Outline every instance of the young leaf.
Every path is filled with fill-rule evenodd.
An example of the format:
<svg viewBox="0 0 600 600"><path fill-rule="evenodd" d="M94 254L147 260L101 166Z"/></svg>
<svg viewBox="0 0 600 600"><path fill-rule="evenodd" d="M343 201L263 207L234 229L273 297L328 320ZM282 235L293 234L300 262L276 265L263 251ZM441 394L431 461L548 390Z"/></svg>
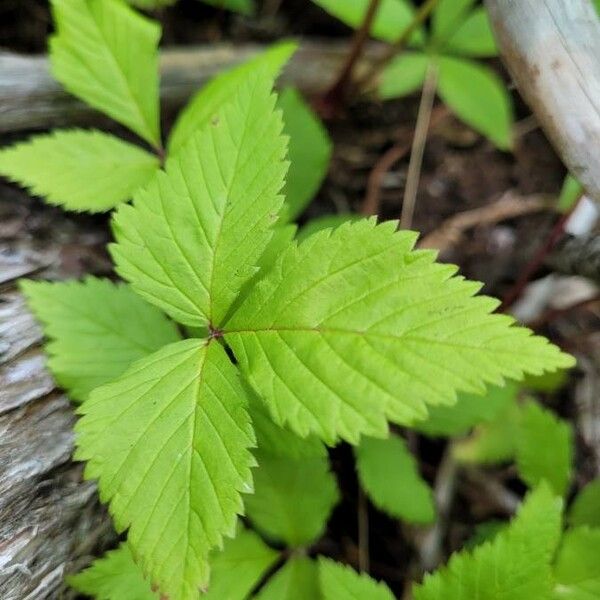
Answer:
<svg viewBox="0 0 600 600"><path fill-rule="evenodd" d="M323 600L367 600L394 600L394 596L386 585L382 582L377 582L364 573L360 574L356 572L350 567L326 558L319 558L319 575Z"/></svg>
<svg viewBox="0 0 600 600"><path fill-rule="evenodd" d="M405 52L395 58L383 72L381 82L379 88L379 94L384 99L403 97L419 89L423 84L430 59L426 54L415 52Z"/></svg>
<svg viewBox="0 0 600 600"><path fill-rule="evenodd" d="M180 338L175 325L154 307L146 303L125 284L114 284L107 280L88 277L82 282L75 281L60 283L21 281L20 285L31 309L44 326L44 332L49 341L45 348L49 355L48 366L59 384L66 389L73 400L84 401L93 389L118 377L135 361Z"/></svg>
<svg viewBox="0 0 600 600"><path fill-rule="evenodd" d="M450 35L445 46L445 50L459 54L475 57L489 57L496 56L498 51L486 9L481 7L473 11L460 25L453 34Z"/></svg>
<svg viewBox="0 0 600 600"><path fill-rule="evenodd" d="M517 468L520 476L531 488L536 486L545 479L551 486L556 494L564 495L567 490L571 476L573 448L572 432L568 423L559 419L551 412L543 408L534 402L528 402L521 410L521 416L516 446L516 458Z"/></svg>
<svg viewBox="0 0 600 600"><path fill-rule="evenodd" d="M578 526L585 525L600 528L600 478L597 478L585 486L576 497L569 511L568 519L570 526Z"/></svg>
<svg viewBox="0 0 600 600"><path fill-rule="evenodd" d="M221 9L225 9L245 15L253 15L255 8L253 0L200 0L204 3Z"/></svg>
<svg viewBox="0 0 600 600"><path fill-rule="evenodd" d="M321 600L321 595L319 585L318 568L317 564L311 559L304 557L293 557L273 576L267 584L256 597L257 600Z"/></svg>
<svg viewBox="0 0 600 600"><path fill-rule="evenodd" d="M69 92L128 127L154 146L160 146L158 75L158 43L160 36L160 26L136 13L123 2L102 0L52 0L52 6L57 32L50 40L50 58L53 75Z"/></svg>
<svg viewBox="0 0 600 600"><path fill-rule="evenodd" d="M439 58L439 70L438 93L446 105L463 121L488 138L501 149L508 150L512 147L511 128L514 119L512 102L504 84L492 70L475 62L443 56Z"/></svg>
<svg viewBox="0 0 600 600"><path fill-rule="evenodd" d="M251 592L278 559L278 553L269 547L251 530L240 529L234 538L226 540L222 551L211 555L210 563L211 571L210 585L207 592L201 596L202 600L246 600Z"/></svg>
<svg viewBox="0 0 600 600"><path fill-rule="evenodd" d="M399 38L412 21L414 16L414 8L409 0L382 0L372 25L370 33L374 37L383 41L394 42ZM313 0L313 2L350 27L357 29L363 22L370 0ZM414 45L423 43L424 39L423 28L418 28L412 36L410 42Z"/></svg>
<svg viewBox="0 0 600 600"><path fill-rule="evenodd" d="M439 45L456 31L471 10L477 0L438 0L432 16L432 22L433 38Z"/></svg>
<svg viewBox="0 0 600 600"><path fill-rule="evenodd" d="M212 120L193 136L182 151L167 161L165 173L161 171L149 186L135 196L133 206L121 205L114 218L116 242L111 248L119 274L131 282L134 289L183 324L193 326L220 325L243 285L256 273L255 264L268 245L282 200L280 194L287 168L285 160L286 140L281 134L282 124L280 113L274 110L275 98L271 93L272 79L258 74L241 83L233 99L221 107Z"/></svg>
<svg viewBox="0 0 600 600"><path fill-rule="evenodd" d="M103 212L132 197L134 191L149 180L159 167L158 159L144 150L110 135L97 131L72 130L60 131L38 136L0 151L0 174L26 187L34 194L44 197L48 203L76 211Z"/></svg>
<svg viewBox="0 0 600 600"><path fill-rule="evenodd" d="M380 439L363 437L355 450L357 462L356 464L360 483L374 504L381 510L395 517L411 523L425 524L430 523L435 519L435 508L431 489L418 473L418 465L401 438L393 435L386 439Z"/></svg>
<svg viewBox="0 0 600 600"><path fill-rule="evenodd" d="M143 578L142 572L134 561L128 543L123 543L115 550L109 551L102 558L95 560L93 564L82 572L68 578L69 585L76 591L99 600L159 600L159 595L151 590L151 584Z"/></svg>
<svg viewBox="0 0 600 600"><path fill-rule="evenodd" d="M600 529L591 529L587 527L580 527L569 531L564 535L555 566L555 576L557 583L555 591L556 600L562 599L567 600L592 600L600 598L600 571L599 567L600 547Z"/></svg>
<svg viewBox="0 0 600 600"><path fill-rule="evenodd" d="M283 111L284 133L289 136L288 157L290 161L290 166L284 190L284 194L286 199L283 210L287 220L294 220L301 214L317 192L327 172L332 150L332 145L327 132L318 118L295 89L287 88L280 94L278 106Z"/></svg>
<svg viewBox="0 0 600 600"><path fill-rule="evenodd" d="M248 86L248 81L254 79L257 73L263 72L274 80L280 71L296 50L297 44L290 42L282 42L274 45L266 51L236 67L222 73L212 79L190 100L185 108L181 111L169 137L168 148L170 154L178 152L195 132L205 126L219 109L236 94L240 86Z"/></svg>
<svg viewBox="0 0 600 600"><path fill-rule="evenodd" d="M465 551L452 555L448 565L425 577L423 583L412 588L414 600L438 600L442 598L456 600L550 600L552 588L550 562L560 535L561 502L555 498L547 487L543 486L528 496L516 517L507 529L496 536L492 542L484 543L471 552Z"/></svg>
<svg viewBox="0 0 600 600"><path fill-rule="evenodd" d="M291 547L302 546L314 541L322 534L330 514L338 499L338 492L335 479L329 470L327 458L303 458L299 460L269 455L259 450L255 452L259 467L254 473L255 485L255 493L244 497L244 502L247 515L257 528L274 540L283 541Z"/></svg>
<svg viewBox="0 0 600 600"><path fill-rule="evenodd" d="M153 583L172 600L191 600L197 598L198 588L208 582L208 552L222 543L223 535L233 535L237 514L242 512L241 491L249 492L252 488L251 468L255 463L248 449L254 445L254 436L246 410L246 397L235 370L221 344L194 339L173 343L137 362L115 382L96 389L78 411L83 415L76 426L77 440L76 459L87 460L86 478L98 478L101 501L109 501L118 532L129 527L128 540L144 572L151 575Z"/></svg>
<svg viewBox="0 0 600 600"><path fill-rule="evenodd" d="M473 297L481 285L454 276L455 266L437 264L431 251L412 251L415 235L409 232L396 232L395 221L376 225L374 220L364 220L314 234L299 245L291 245L268 274L252 290L223 329L243 373L269 407L273 420L303 436L313 432L330 442L339 437L355 443L361 434L383 437L387 432L386 417L398 423L410 423L427 415L427 404L453 404L457 391L484 392L486 382L500 384L503 377L520 378L525 370L537 373L573 363L571 358L526 329L513 326L511 317L491 313L498 301L485 297Z"/></svg>

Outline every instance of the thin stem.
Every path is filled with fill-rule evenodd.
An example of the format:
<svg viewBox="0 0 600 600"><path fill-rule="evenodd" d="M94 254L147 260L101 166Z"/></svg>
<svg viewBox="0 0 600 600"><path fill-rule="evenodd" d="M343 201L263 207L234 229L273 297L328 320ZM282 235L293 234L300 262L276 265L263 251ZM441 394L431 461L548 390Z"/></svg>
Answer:
<svg viewBox="0 0 600 600"><path fill-rule="evenodd" d="M359 484L358 493L358 508L357 512L358 522L358 560L359 570L362 572L368 573L370 569L369 544L369 524L367 500L364 492L361 486Z"/></svg>
<svg viewBox="0 0 600 600"><path fill-rule="evenodd" d="M431 62L428 68L420 102L408 171L400 221L401 229L409 229L412 223L420 179L422 163L436 90L438 77L437 67Z"/></svg>

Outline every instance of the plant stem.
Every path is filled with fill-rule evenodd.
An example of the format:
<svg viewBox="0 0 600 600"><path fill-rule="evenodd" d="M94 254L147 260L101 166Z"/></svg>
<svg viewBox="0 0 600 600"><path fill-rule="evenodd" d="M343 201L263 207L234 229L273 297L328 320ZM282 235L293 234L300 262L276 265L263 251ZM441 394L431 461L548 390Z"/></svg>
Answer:
<svg viewBox="0 0 600 600"><path fill-rule="evenodd" d="M407 181L402 206L400 225L401 229L409 229L412 223L420 179L422 163L436 90L438 77L437 67L433 63L429 64L423 88L419 107L407 177Z"/></svg>
<svg viewBox="0 0 600 600"><path fill-rule="evenodd" d="M370 568L369 549L369 525L367 500L364 492L361 486L359 484L358 493L358 506L357 510L358 524L358 562L359 570L362 572L368 573Z"/></svg>

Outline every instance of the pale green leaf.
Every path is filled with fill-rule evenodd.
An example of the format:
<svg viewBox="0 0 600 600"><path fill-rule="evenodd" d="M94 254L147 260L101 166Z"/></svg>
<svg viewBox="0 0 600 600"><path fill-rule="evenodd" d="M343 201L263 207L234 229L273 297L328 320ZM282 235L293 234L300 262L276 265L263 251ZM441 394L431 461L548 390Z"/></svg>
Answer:
<svg viewBox="0 0 600 600"><path fill-rule="evenodd" d="M202 600L246 600L251 592L278 559L279 555L276 551L268 547L254 532L240 528L235 538L226 540L222 551L214 554L210 557L211 576L208 591L200 596Z"/></svg>
<svg viewBox="0 0 600 600"><path fill-rule="evenodd" d="M297 44L290 42L284 42L274 45L266 51L235 67L216 76L197 92L180 113L169 137L168 146L169 153L177 153L195 132L206 125L221 108L223 104L229 101L236 93L240 86L248 86L248 81L263 73L275 79L280 71L296 50Z"/></svg>
<svg viewBox="0 0 600 600"><path fill-rule="evenodd" d="M364 437L355 449L359 482L375 506L392 516L408 522L422 524L431 523L435 518L435 508L432 491L428 485L421 477L418 470L418 464L407 448L405 442L397 436L392 435L387 439L380 439Z"/></svg>
<svg viewBox="0 0 600 600"><path fill-rule="evenodd" d="M370 33L375 38L389 42L396 42L414 19L414 8L410 0L382 0L372 25ZM313 2L352 28L357 29L363 22L370 0L313 0ZM423 28L418 28L409 40L413 44L421 44L424 40Z"/></svg>
<svg viewBox="0 0 600 600"><path fill-rule="evenodd" d="M492 421L517 398L518 387L512 382L508 382L503 387L492 386L487 389L484 395L468 394L463 393L459 394L455 406L433 406L429 408L429 415L425 421L413 423L412 428L429 436L434 437L443 436L447 437L462 435L466 433L473 427L481 423Z"/></svg>
<svg viewBox="0 0 600 600"><path fill-rule="evenodd" d="M305 557L293 557L275 574L257 596L257 600L321 600L321 595L319 584L319 576L317 563L310 559Z"/></svg>
<svg viewBox="0 0 600 600"><path fill-rule="evenodd" d="M572 526L588 525L588 526L600 528L600 478L597 478L585 486L576 497L569 511L568 520Z"/></svg>
<svg viewBox="0 0 600 600"><path fill-rule="evenodd" d="M405 52L398 56L387 66L383 72L381 82L379 86L379 95L384 99L402 97L412 93L421 88L425 79L426 74L430 59L427 55L415 52Z"/></svg>
<svg viewBox="0 0 600 600"><path fill-rule="evenodd" d="M566 532L559 550L555 566L556 587L554 594L554 600L597 600L600 596L600 529L591 529L587 527L579 527Z"/></svg>
<svg viewBox="0 0 600 600"><path fill-rule="evenodd" d="M221 9L225 9L245 15L253 15L255 8L253 0L200 0L204 3Z"/></svg>
<svg viewBox="0 0 600 600"><path fill-rule="evenodd" d="M516 517L507 529L496 536L493 541L478 546L471 552L465 551L451 555L448 565L425 577L423 583L412 588L414 600L551 600L552 582L550 562L560 536L561 502L555 498L547 487L543 486L528 496Z"/></svg>
<svg viewBox="0 0 600 600"><path fill-rule="evenodd" d="M133 205L122 205L113 217L117 243L110 246L117 270L144 297L164 310L179 322L191 326L219 326L242 287L257 271L256 263L269 244L282 200L280 194L287 168L285 160L286 140L281 134L282 124L280 113L274 110L275 96L271 94L272 79L258 75L239 84L236 95L221 107L211 121L195 134L178 154L167 161L165 172L161 171L148 187L136 194Z"/></svg>
<svg viewBox="0 0 600 600"><path fill-rule="evenodd" d="M517 469L521 478L531 487L535 487L543 480L550 484L556 494L564 495L568 488L571 477L573 454L573 442L571 428L567 422L559 419L550 411L545 409L531 400L522 407L516 446L516 459Z"/></svg>
<svg viewBox="0 0 600 600"><path fill-rule="evenodd" d="M20 285L30 308L43 325L48 342L46 348L49 355L48 366L59 384L67 390L71 398L78 401L84 400L93 389L118 377L134 362L150 354L165 345L180 339L177 329L160 311L145 302L125 284L114 284L107 280L88 277L82 282L70 282L52 283L21 280Z"/></svg>
<svg viewBox="0 0 600 600"><path fill-rule="evenodd" d="M487 137L500 149L507 150L512 147L512 137L511 128L514 119L512 101L505 85L496 73L487 67L471 61L447 57L439 57L439 70L438 93L446 105L463 121L477 131Z"/></svg>
<svg viewBox="0 0 600 600"><path fill-rule="evenodd" d="M563 183L557 205L557 209L564 214L571 210L579 200L584 192L583 188L577 179L570 175L567 175Z"/></svg>
<svg viewBox="0 0 600 600"><path fill-rule="evenodd" d="M26 187L34 194L44 197L49 204L64 206L67 210L97 212L106 211L131 198L134 192L151 178L160 165L158 159L144 150L110 135L98 131L68 130L38 136L0 151L0 174Z"/></svg>
<svg viewBox="0 0 600 600"><path fill-rule="evenodd" d="M464 21L466 16L469 14L476 0L438 0L432 15L432 21L433 39L439 45L457 30Z"/></svg>
<svg viewBox="0 0 600 600"><path fill-rule="evenodd" d="M353 213L341 213L339 214L330 214L315 218L307 222L299 231L296 237L299 242L304 240L315 233L324 229L334 229L345 223L361 219L360 215Z"/></svg>
<svg viewBox="0 0 600 600"><path fill-rule="evenodd" d="M496 56L498 51L487 12L484 7L479 7L471 13L449 37L445 46L445 51L475 57L489 57Z"/></svg>
<svg viewBox="0 0 600 600"><path fill-rule="evenodd" d="M324 600L394 600L394 596L385 583L376 581L363 573L359 574L350 567L326 558L319 558L319 574L321 586L321 592Z"/></svg>
<svg viewBox="0 0 600 600"><path fill-rule="evenodd" d="M101 501L108 502L118 531L129 528L128 541L143 570L170 600L196 600L199 586L208 582L208 552L222 543L223 535L234 535L237 515L244 510L240 493L252 491L250 467L256 464L248 448L254 445L254 436L246 410L247 400L234 368L220 343L192 339L172 344L137 362L116 381L96 389L79 409L82 417L76 426L77 460L87 460L86 477L98 479Z"/></svg>
<svg viewBox="0 0 600 600"><path fill-rule="evenodd" d="M69 585L76 591L99 600L159 600L159 595L151 590L150 583L144 579L142 572L133 559L129 546L123 542L116 550L109 551L102 558L95 560L93 564L82 572L68 578Z"/></svg>
<svg viewBox="0 0 600 600"><path fill-rule="evenodd" d="M286 88L279 97L278 107L283 111L284 133L289 136L288 157L290 161L290 165L284 190L285 202L283 209L285 217L289 220L294 220L300 215L315 196L328 170L332 149L332 144L327 132L318 118L296 90L292 88Z"/></svg>
<svg viewBox="0 0 600 600"><path fill-rule="evenodd" d="M335 479L329 470L328 459L321 457L307 457L296 460L286 457L272 456L258 450L255 453L259 466L254 472L255 492L243 498L247 515L256 527L271 539L284 542L288 545L294 547L306 545L316 540L323 532L330 514L338 499L338 492Z"/></svg>
<svg viewBox="0 0 600 600"><path fill-rule="evenodd" d="M398 423L410 423L427 415L427 405L454 404L457 391L484 392L486 383L501 384L504 376L519 380L525 371L537 373L572 364L573 359L528 330L514 326L511 317L492 313L498 301L482 296L474 297L481 285L454 276L456 267L435 263L432 251L412 251L416 234L396 231L395 221L377 225L371 218L314 234L299 245L291 245L276 264L253 289L223 329L245 376L268 406L274 420L303 436L313 432L330 443L339 437L356 443L361 433L383 438L387 433L387 418Z"/></svg>
<svg viewBox="0 0 600 600"><path fill-rule="evenodd" d="M50 39L50 58L53 75L70 92L132 130L154 146L160 146L158 48L160 28L157 24L136 13L123 2L112 0L51 0L57 33Z"/></svg>

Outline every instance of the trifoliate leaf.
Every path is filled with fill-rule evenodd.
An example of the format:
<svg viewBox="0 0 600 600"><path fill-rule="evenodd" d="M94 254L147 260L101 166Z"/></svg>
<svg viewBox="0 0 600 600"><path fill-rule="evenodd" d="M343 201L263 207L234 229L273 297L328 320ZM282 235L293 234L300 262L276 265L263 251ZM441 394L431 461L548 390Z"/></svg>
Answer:
<svg viewBox="0 0 600 600"><path fill-rule="evenodd" d="M564 535L555 566L556 586L554 596L554 600L597 600L600 596L600 529L591 529L587 527L579 527L569 531Z"/></svg>
<svg viewBox="0 0 600 600"><path fill-rule="evenodd" d="M379 94L384 99L402 97L412 93L419 89L423 85L430 59L426 54L415 52L405 52L395 58L383 72L381 82L379 86Z"/></svg>
<svg viewBox="0 0 600 600"><path fill-rule="evenodd" d="M571 526L576 526L587 525L587 526L600 528L600 478L597 478L585 486L576 497L569 511L568 520Z"/></svg>
<svg viewBox="0 0 600 600"><path fill-rule="evenodd" d="M137 147L113 136L97 131L70 130L41 135L0 151L0 174L27 188L34 194L44 197L48 203L63 206L67 210L97 212L106 211L131 198L135 190L148 181L159 167L159 162L156 157Z"/></svg>
<svg viewBox="0 0 600 600"><path fill-rule="evenodd" d="M516 399L518 388L513 382L508 382L503 386L492 386L487 389L484 395L467 394L463 393L459 394L455 406L433 406L429 408L429 414L426 420L414 423L411 428L432 437L443 436L447 437L463 435L473 427L481 423L492 421Z"/></svg>
<svg viewBox="0 0 600 600"><path fill-rule="evenodd" d="M315 233L324 229L334 229L345 223L359 220L361 218L358 214L352 213L342 213L336 214L326 215L312 219L300 229L296 237L299 242L304 240Z"/></svg>
<svg viewBox="0 0 600 600"><path fill-rule="evenodd" d="M573 456L573 447L572 432L568 423L559 419L550 411L543 408L536 403L532 401L522 407L516 446L516 462L519 475L530 487L534 487L544 480L548 482L556 494L564 495L570 482Z"/></svg>
<svg viewBox="0 0 600 600"><path fill-rule="evenodd" d="M310 559L305 557L293 557L273 576L257 596L257 600L321 600L321 595L319 584L319 575L317 563Z"/></svg>
<svg viewBox="0 0 600 600"><path fill-rule="evenodd" d="M283 210L285 217L289 220L294 220L300 215L315 196L328 170L332 149L332 145L327 132L318 118L296 90L292 88L286 88L279 97L278 107L283 111L284 133L289 136L288 157L290 161L290 165L284 190L285 202Z"/></svg>
<svg viewBox="0 0 600 600"><path fill-rule="evenodd" d="M245 15L253 15L255 8L253 0L200 0L204 3L221 9L225 9Z"/></svg>
<svg viewBox="0 0 600 600"><path fill-rule="evenodd" d="M130 281L136 291L183 324L193 326L220 325L243 285L256 273L256 262L267 247L282 199L279 195L287 168L285 160L286 140L281 134L282 124L280 113L274 110L275 98L271 93L272 81L266 76L258 74L240 85L232 100L221 107L210 122L197 132L177 155L167 161L165 172L159 172L150 185L135 196L133 206L121 205L114 218L116 243L111 248L119 274Z"/></svg>
<svg viewBox="0 0 600 600"><path fill-rule="evenodd" d="M138 14L123 2L102 0L52 0L52 8L57 32L50 40L50 58L53 75L67 90L87 103L128 127L154 146L160 146L159 104L158 43L160 36L160 26Z"/></svg>
<svg viewBox="0 0 600 600"><path fill-rule="evenodd" d="M76 591L99 600L159 600L159 595L151 590L151 585L143 576L141 570L134 561L129 547L126 543L122 543L119 548L107 553L82 572L68 578L69 585Z"/></svg>
<svg viewBox="0 0 600 600"><path fill-rule="evenodd" d="M350 567L326 558L319 558L319 573L323 600L370 600L394 600L394 596L387 586L382 582L378 582L363 573L359 574Z"/></svg>
<svg viewBox="0 0 600 600"><path fill-rule="evenodd" d="M355 450L359 482L375 506L394 517L413 523L423 524L430 523L435 519L435 509L432 491L426 482L420 476L417 463L401 438L393 435L386 439L380 439L363 437Z"/></svg>
<svg viewBox="0 0 600 600"><path fill-rule="evenodd" d="M396 231L395 221L378 225L372 220L364 220L314 234L299 245L291 245L268 274L253 289L224 328L225 339L232 348L244 374L267 405L274 420L303 436L313 432L330 443L339 437L355 443L361 434L383 437L387 434L386 418L399 423L410 423L427 415L427 405L454 404L457 391L484 392L486 382L500 384L503 377L520 378L525 371L538 372L572 364L573 360L542 338L533 336L529 330L514 326L511 317L491 313L498 301L483 296L473 297L481 285L454 276L456 267L435 263L432 251L412 251L416 234Z"/></svg>
<svg viewBox="0 0 600 600"><path fill-rule="evenodd" d="M511 127L514 120L512 102L505 85L497 75L489 68L465 59L459 59L442 56L439 60L439 70L438 93L446 105L463 121L488 138L501 149L508 150L512 145Z"/></svg>
<svg viewBox="0 0 600 600"><path fill-rule="evenodd" d="M208 592L199 596L203 600L246 600L251 592L277 560L279 556L277 552L270 548L253 531L240 529L234 539L226 540L223 550L210 556L211 576Z"/></svg>
<svg viewBox="0 0 600 600"><path fill-rule="evenodd" d="M223 104L229 101L236 93L240 86L247 86L249 81L253 80L257 74L262 72L274 79L296 50L297 44L290 42L284 42L275 45L242 64L222 73L215 77L209 82L194 96L180 113L169 137L168 146L169 153L177 153L194 133L206 125L221 108Z"/></svg>
<svg viewBox="0 0 600 600"><path fill-rule="evenodd" d="M438 0L432 15L432 24L433 38L439 45L457 30L470 12L476 0Z"/></svg>
<svg viewBox="0 0 600 600"><path fill-rule="evenodd" d="M414 16L414 8L409 0L382 0L372 25L370 33L375 38L389 42L397 41L412 21ZM313 0L313 2L352 28L357 29L362 24L369 5L370 0ZM423 28L418 28L410 39L411 44L421 44L424 40Z"/></svg>
<svg viewBox="0 0 600 600"><path fill-rule="evenodd" d="M471 13L468 16L448 39L445 46L445 51L449 51L455 53L473 57L489 57L496 56L498 52L495 40L487 12L484 7L479 7Z"/></svg>
<svg viewBox="0 0 600 600"><path fill-rule="evenodd" d="M314 541L322 534L330 514L338 499L338 492L335 479L329 470L327 458L304 458L297 460L269 455L260 451L255 452L259 467L254 471L255 493L244 497L247 515L256 527L272 539L284 542L290 546L302 546Z"/></svg>
<svg viewBox="0 0 600 600"><path fill-rule="evenodd" d="M96 389L79 409L82 417L76 426L77 440L76 459L87 460L86 477L98 479L101 501L109 502L118 532L129 527L128 539L134 555L144 571L170 600L197 600L199 587L208 582L208 552L222 543L223 535L233 535L237 516L243 509L240 491L250 492L252 488L251 468L255 463L248 449L255 442L246 409L246 397L235 370L220 343L192 339L172 344L137 362L115 382Z"/></svg>
<svg viewBox="0 0 600 600"><path fill-rule="evenodd" d="M423 583L412 588L414 600L525 600L551 600L552 580L550 562L560 535L561 501L555 498L547 487L543 486L528 496L516 517L507 529L496 536L492 542L484 543L471 552L465 551L452 555L447 566L425 577Z"/></svg>
<svg viewBox="0 0 600 600"><path fill-rule="evenodd" d="M49 355L48 366L59 384L68 391L71 398L83 402L94 388L111 381L120 375L135 361L180 338L175 325L154 307L146 303L125 284L114 284L110 281L88 277L82 282L64 282L58 283L22 281L20 285L30 308L43 325L45 334L49 341L45 347Z"/></svg>

